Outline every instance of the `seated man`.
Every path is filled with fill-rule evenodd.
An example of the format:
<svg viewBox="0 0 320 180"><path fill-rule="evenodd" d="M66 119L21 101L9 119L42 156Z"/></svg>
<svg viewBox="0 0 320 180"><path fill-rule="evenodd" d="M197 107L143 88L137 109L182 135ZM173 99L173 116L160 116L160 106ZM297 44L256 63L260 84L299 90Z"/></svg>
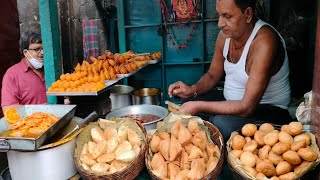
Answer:
<svg viewBox="0 0 320 180"><path fill-rule="evenodd" d="M254 17L255 0L216 0L216 7L219 17L218 25L221 29L217 38L214 54L210 68L195 85L189 86L180 81L170 85L168 91L169 97L178 96L182 98L187 98L205 93L214 88L225 73L226 74L223 95L226 100L220 101L190 101L183 104L180 109L180 112L194 115L200 112L213 114L209 119L219 128L223 135L226 141L229 137L231 132L250 122L273 122L277 124L282 124L290 122L290 116L287 110L290 100L289 70L287 54L284 41L278 32L268 24Z"/></svg>
<svg viewBox="0 0 320 180"><path fill-rule="evenodd" d="M46 91L43 67L43 54L41 34L37 33L25 33L21 38L20 42L20 46L21 52L24 57L20 62L14 65L7 70L3 78L2 84L1 99L1 105L3 112L9 107L13 105L22 104L43 104L47 103Z"/></svg>

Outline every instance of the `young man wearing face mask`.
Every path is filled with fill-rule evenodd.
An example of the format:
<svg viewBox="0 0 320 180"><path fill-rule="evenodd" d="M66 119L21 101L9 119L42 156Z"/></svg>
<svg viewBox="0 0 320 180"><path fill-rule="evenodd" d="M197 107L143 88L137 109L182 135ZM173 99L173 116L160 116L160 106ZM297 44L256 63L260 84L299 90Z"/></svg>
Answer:
<svg viewBox="0 0 320 180"><path fill-rule="evenodd" d="M20 62L14 65L7 70L3 78L2 84L1 99L1 105L3 112L9 107L13 105L22 104L20 105L29 104L43 104L47 103L44 72L43 63L43 56L42 41L40 33L28 32L23 34L20 40L20 49L23 56L24 56Z"/></svg>

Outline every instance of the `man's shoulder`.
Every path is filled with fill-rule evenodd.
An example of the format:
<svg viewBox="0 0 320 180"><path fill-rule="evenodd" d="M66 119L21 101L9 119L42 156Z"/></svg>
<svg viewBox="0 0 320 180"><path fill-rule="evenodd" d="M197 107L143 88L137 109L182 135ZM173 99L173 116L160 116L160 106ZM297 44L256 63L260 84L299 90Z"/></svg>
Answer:
<svg viewBox="0 0 320 180"><path fill-rule="evenodd" d="M9 68L7 70L5 74L7 76L11 76L9 77L15 76L20 73L24 71L25 69L25 64L22 59L21 61L15 64Z"/></svg>

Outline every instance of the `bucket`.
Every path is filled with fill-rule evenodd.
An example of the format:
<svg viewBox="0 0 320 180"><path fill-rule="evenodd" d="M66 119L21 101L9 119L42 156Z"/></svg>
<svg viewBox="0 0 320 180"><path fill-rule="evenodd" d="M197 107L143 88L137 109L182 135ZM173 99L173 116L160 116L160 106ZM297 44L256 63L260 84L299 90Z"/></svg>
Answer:
<svg viewBox="0 0 320 180"><path fill-rule="evenodd" d="M111 104L112 106L111 111L124 107L132 105L132 97L131 93L134 89L133 87L125 85L116 85L110 89L110 94Z"/></svg>
<svg viewBox="0 0 320 180"><path fill-rule="evenodd" d="M133 104L135 105L144 104L156 105L160 105L161 99L161 90L156 88L141 88L143 89L134 90L132 93Z"/></svg>

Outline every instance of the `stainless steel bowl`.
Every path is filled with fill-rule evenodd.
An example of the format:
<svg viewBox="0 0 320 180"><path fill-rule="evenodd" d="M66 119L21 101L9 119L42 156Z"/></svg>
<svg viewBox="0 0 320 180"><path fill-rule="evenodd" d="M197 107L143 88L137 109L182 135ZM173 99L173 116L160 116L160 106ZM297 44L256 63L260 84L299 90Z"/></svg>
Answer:
<svg viewBox="0 0 320 180"><path fill-rule="evenodd" d="M161 97L161 93L160 89L154 88L141 88L143 89L134 90L132 93L133 104L137 105L138 104L147 104L156 105L160 105Z"/></svg>
<svg viewBox="0 0 320 180"><path fill-rule="evenodd" d="M157 119L151 122L145 123L143 123L147 131L151 129L156 129L156 125L158 121L163 120L168 114L168 110L160 106L152 105L148 105L144 104L146 105L135 105L129 106L112 111L108 114L106 115L106 119L110 119L112 117L121 117L130 115L145 114L149 114L154 115L159 117L159 119Z"/></svg>
<svg viewBox="0 0 320 180"><path fill-rule="evenodd" d="M117 109L131 105L132 105L132 95L130 94L134 89L133 87L124 85L116 85L110 89L110 97L112 105L112 111L116 109Z"/></svg>

